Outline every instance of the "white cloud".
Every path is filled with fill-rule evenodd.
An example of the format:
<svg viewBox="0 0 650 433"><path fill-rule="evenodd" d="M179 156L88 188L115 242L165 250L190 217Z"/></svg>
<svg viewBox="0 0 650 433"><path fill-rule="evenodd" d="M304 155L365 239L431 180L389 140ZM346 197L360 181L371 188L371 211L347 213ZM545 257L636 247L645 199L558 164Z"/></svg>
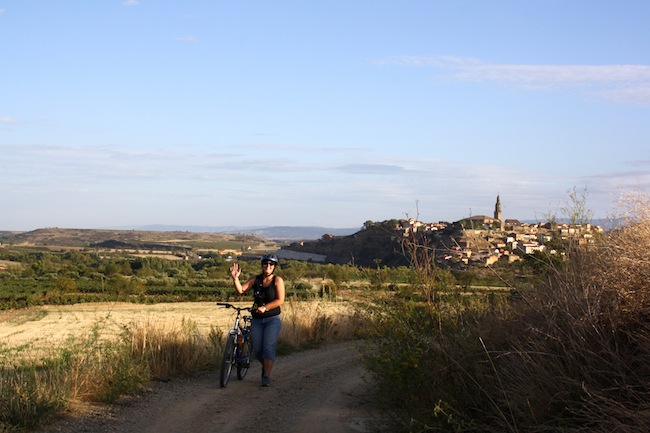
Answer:
<svg viewBox="0 0 650 433"><path fill-rule="evenodd" d="M139 1L137 0L127 0L123 1L123 6L127 7L138 6L139 6Z"/></svg>
<svg viewBox="0 0 650 433"><path fill-rule="evenodd" d="M16 124L19 123L18 120L7 116L4 116L0 117L0 123L12 124Z"/></svg>
<svg viewBox="0 0 650 433"><path fill-rule="evenodd" d="M6 11L6 9L0 9L0 15L5 13Z"/></svg>
<svg viewBox="0 0 650 433"><path fill-rule="evenodd" d="M650 104L650 84L645 86L620 88L604 90L596 93L602 98L615 102L630 102L642 104Z"/></svg>
<svg viewBox="0 0 650 433"><path fill-rule="evenodd" d="M650 66L629 64L617 65L541 65L495 64L472 58L445 56L426 57L422 56L397 56L373 62L378 65L401 65L423 67L428 67L447 72L446 76L459 81L478 82L491 82L538 90L567 88L567 87L587 89L605 99L620 102L650 103Z"/></svg>

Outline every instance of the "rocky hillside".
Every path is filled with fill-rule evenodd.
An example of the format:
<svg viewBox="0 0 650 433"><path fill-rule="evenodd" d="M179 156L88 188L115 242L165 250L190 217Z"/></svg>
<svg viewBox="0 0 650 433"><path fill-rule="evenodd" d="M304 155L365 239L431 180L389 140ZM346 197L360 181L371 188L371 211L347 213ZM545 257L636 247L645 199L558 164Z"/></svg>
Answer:
<svg viewBox="0 0 650 433"><path fill-rule="evenodd" d="M303 253L322 255L326 256L325 262L340 264L350 264L367 267L386 266L392 267L399 266L405 266L409 264L407 257L403 251L403 235L388 224L379 223L348 236L336 236L326 235L314 241L292 243L282 249ZM457 226L451 224L448 229L440 232L429 233L428 238L425 242L434 250L436 255L444 254L460 241L461 233Z"/></svg>

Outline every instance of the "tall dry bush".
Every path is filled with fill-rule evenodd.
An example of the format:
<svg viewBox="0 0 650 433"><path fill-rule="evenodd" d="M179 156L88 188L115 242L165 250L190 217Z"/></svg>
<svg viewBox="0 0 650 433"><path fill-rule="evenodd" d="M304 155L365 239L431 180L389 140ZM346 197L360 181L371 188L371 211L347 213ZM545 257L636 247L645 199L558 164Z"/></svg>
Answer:
<svg viewBox="0 0 650 433"><path fill-rule="evenodd" d="M455 312L438 303L392 301L376 321L379 339L367 361L389 398L384 402L402 431L531 432L646 432L650 423L650 267L648 255L650 244L650 205L642 196L626 202L631 208L626 224L590 246L567 242L567 261L550 260L543 281L506 307L490 311L460 308Z"/></svg>
<svg viewBox="0 0 650 433"><path fill-rule="evenodd" d="M650 247L650 199L645 193L626 193L620 202L624 213L619 217L623 222L623 228L612 231L608 237L608 241L602 245L599 258L600 264L593 272L594 279L601 282L612 293L616 296L618 312L623 318L629 314L633 316L645 314L650 306Z"/></svg>
<svg viewBox="0 0 650 433"><path fill-rule="evenodd" d="M497 405L510 416L487 426L493 431L534 431L646 432L650 423L650 327L649 317L650 265L646 252L650 246L650 220L646 201L627 202L637 206L624 227L606 234L597 244L586 246L568 245L566 263L550 268L545 282L527 294L504 315L477 322L479 327L472 334L485 340L486 344L482 363L489 367L482 373L493 376L490 394Z"/></svg>

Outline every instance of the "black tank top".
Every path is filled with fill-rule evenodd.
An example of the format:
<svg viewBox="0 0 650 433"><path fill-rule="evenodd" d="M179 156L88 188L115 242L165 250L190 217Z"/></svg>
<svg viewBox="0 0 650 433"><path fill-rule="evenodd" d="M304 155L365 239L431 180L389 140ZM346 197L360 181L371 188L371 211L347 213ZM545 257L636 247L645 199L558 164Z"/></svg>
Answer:
<svg viewBox="0 0 650 433"><path fill-rule="evenodd" d="M253 286L254 302L252 316L255 318L261 318L272 317L280 314L280 307L278 307L268 310L261 314L256 312L257 308L271 302L277 298L275 282L275 274L268 288L263 286L263 275L258 275Z"/></svg>

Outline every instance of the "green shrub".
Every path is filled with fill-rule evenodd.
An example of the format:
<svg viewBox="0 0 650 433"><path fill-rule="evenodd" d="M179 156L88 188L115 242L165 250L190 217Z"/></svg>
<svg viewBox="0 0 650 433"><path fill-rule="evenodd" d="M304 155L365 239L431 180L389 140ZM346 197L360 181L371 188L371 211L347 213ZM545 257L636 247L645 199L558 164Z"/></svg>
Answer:
<svg viewBox="0 0 650 433"><path fill-rule="evenodd" d="M301 281L297 282L295 282L292 287L294 291L308 291L312 290L313 286L312 284L307 282Z"/></svg>

